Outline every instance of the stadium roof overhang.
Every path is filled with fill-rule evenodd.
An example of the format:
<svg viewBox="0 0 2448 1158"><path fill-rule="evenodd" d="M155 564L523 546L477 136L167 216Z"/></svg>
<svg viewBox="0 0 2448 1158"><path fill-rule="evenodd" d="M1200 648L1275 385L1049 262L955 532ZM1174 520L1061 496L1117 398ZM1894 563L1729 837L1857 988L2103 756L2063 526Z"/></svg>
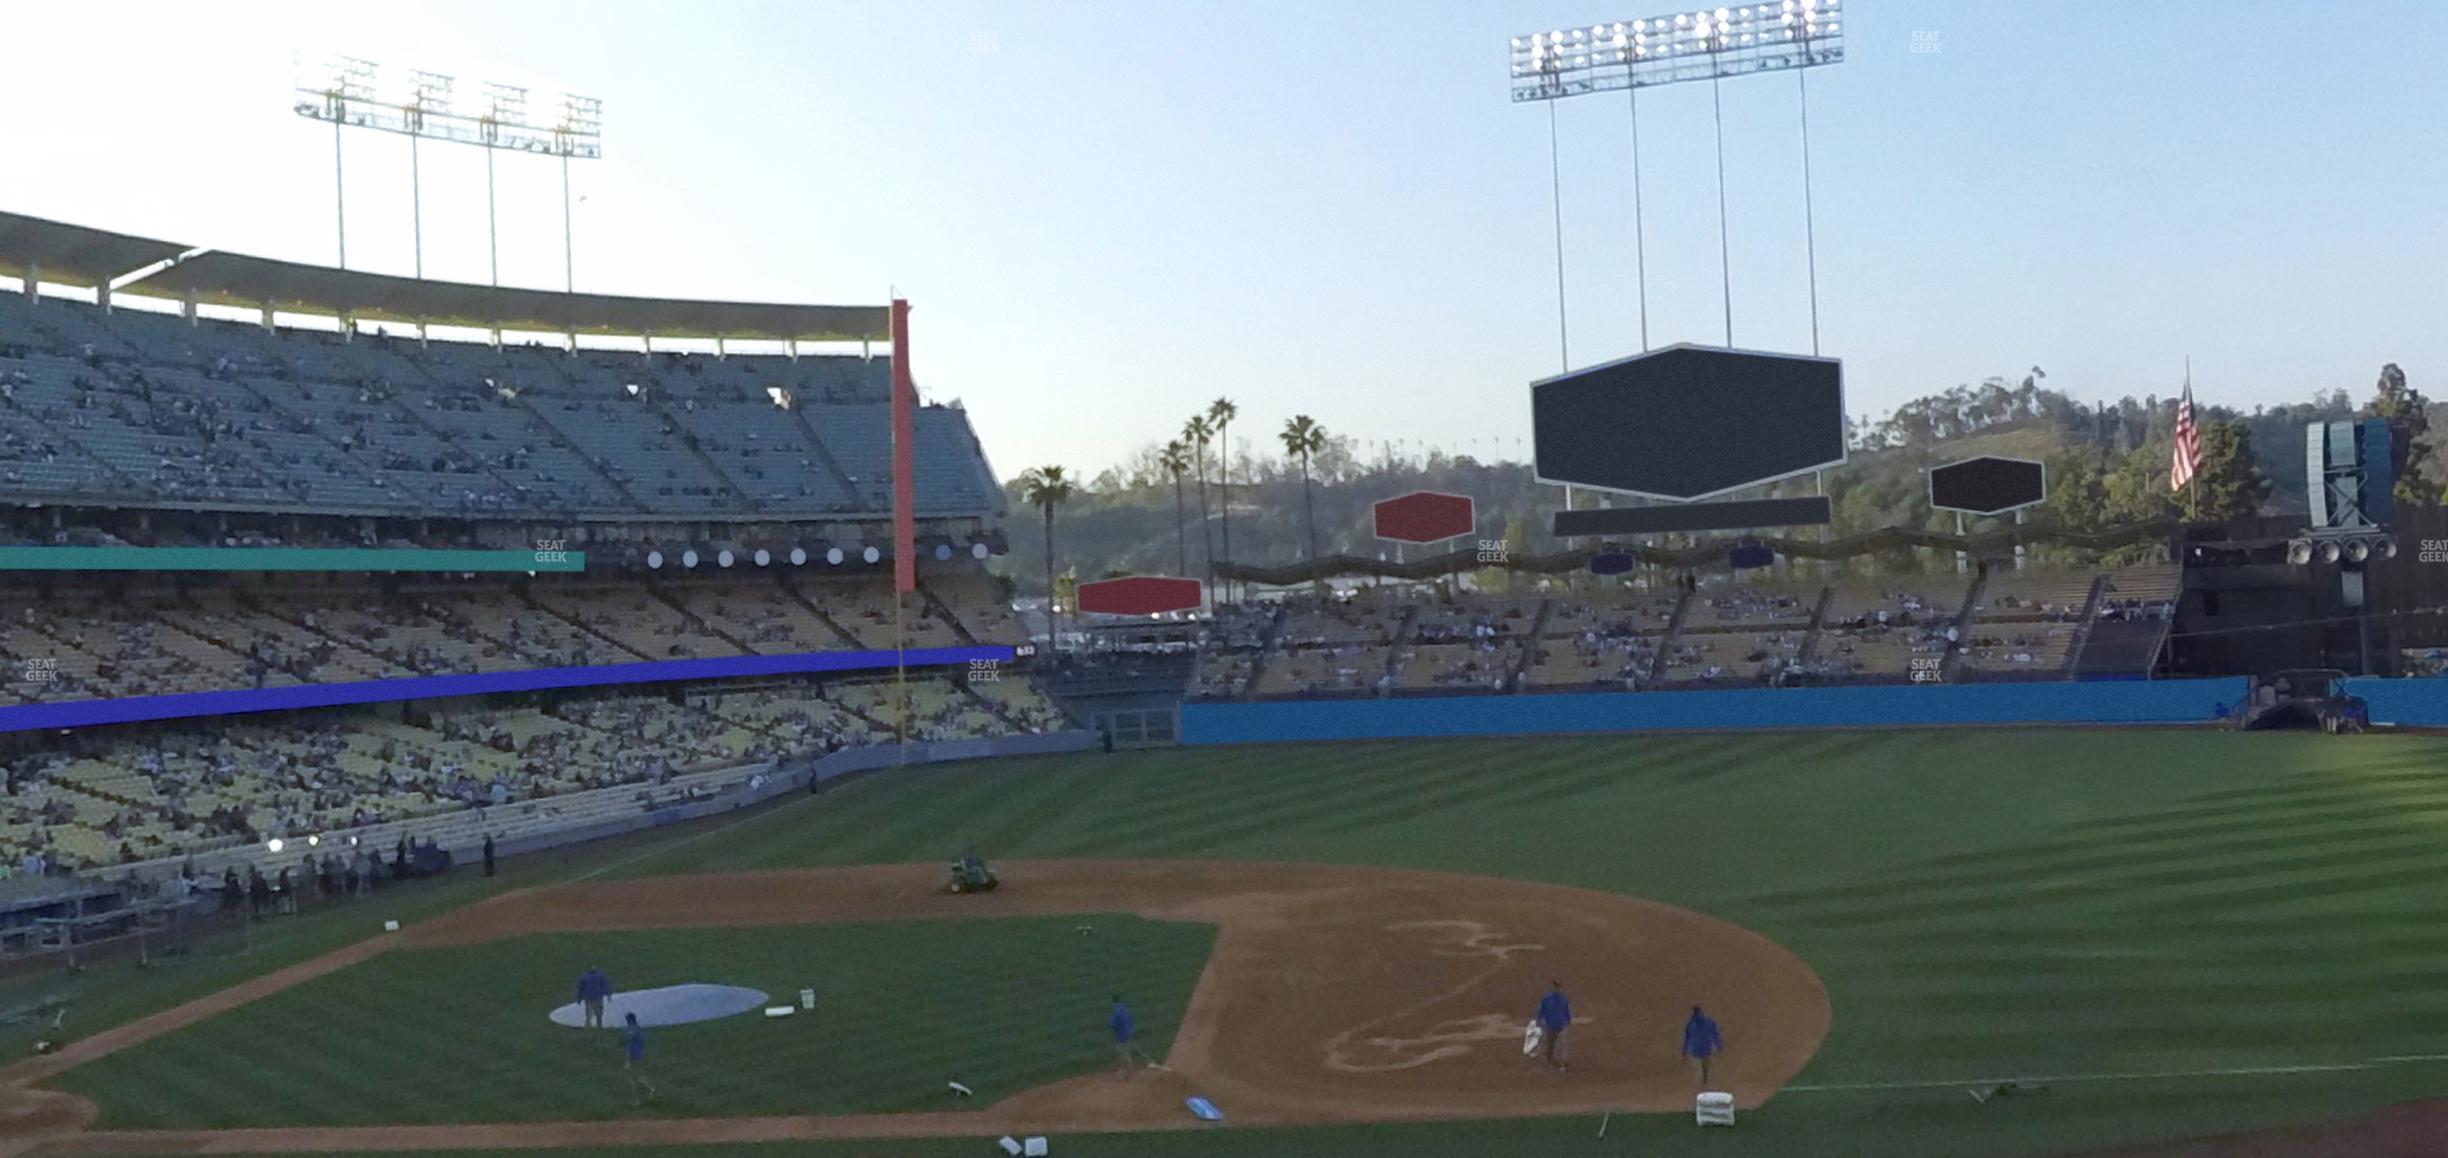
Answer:
<svg viewBox="0 0 2448 1158"><path fill-rule="evenodd" d="M0 212L0 276L19 277L35 269L45 281L110 287L114 291L219 306L349 318L366 321L564 334L817 341L883 341L890 337L890 311L886 306L830 306L683 300L575 293L421 280L207 250Z"/></svg>
<svg viewBox="0 0 2448 1158"><path fill-rule="evenodd" d="M91 286L105 285L122 274L177 257L192 247L166 241L115 233L0 211L0 275L23 280L30 275L55 283Z"/></svg>

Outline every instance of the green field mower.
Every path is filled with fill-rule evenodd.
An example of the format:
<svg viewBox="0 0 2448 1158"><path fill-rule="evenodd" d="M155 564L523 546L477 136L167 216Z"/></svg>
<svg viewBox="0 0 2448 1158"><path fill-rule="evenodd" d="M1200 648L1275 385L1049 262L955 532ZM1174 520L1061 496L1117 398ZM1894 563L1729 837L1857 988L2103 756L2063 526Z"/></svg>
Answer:
<svg viewBox="0 0 2448 1158"><path fill-rule="evenodd" d="M972 853L952 862L946 891L957 894L995 891L999 884L999 878L986 862Z"/></svg>

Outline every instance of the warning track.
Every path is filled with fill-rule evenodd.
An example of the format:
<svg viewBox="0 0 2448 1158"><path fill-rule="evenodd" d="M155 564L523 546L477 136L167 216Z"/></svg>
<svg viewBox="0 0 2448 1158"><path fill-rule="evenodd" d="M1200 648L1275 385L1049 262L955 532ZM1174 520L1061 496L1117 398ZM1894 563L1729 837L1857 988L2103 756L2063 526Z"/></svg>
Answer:
<svg viewBox="0 0 2448 1158"><path fill-rule="evenodd" d="M1811 1057L1831 1023L1825 989L1804 962L1764 937L1686 910L1616 895L1505 879L1363 867L1196 861L1046 861L998 863L1005 889L969 898L940 895L939 863L600 881L508 893L392 936L366 941L0 1069L0 1153L214 1153L704 1144L851 1137L900 1137L1202 1128L1180 1105L1191 1092L1214 1099L1235 1127L1689 1109L1695 1081L1678 1056L1681 1024L1691 1004L1708 1005L1729 1041L1710 1083L1754 1107L1783 1087ZM968 1112L181 1131L93 1131L90 1103L32 1086L75 1066L384 952L489 942L531 933L1103 913L1216 924L1219 934L1161 1074L1075 1077ZM1569 1072L1559 1074L1519 1055L1519 1029L1549 979L1563 981L1576 1007Z"/></svg>

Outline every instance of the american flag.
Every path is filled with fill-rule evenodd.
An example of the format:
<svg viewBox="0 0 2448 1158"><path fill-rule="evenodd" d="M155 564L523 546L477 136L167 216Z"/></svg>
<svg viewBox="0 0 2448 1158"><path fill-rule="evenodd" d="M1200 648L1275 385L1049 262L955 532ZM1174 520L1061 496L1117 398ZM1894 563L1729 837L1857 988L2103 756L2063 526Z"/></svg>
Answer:
<svg viewBox="0 0 2448 1158"><path fill-rule="evenodd" d="M2185 386L2178 405L2170 477L2171 491L2180 491L2195 477L2200 466L2202 454L2189 381Z"/></svg>

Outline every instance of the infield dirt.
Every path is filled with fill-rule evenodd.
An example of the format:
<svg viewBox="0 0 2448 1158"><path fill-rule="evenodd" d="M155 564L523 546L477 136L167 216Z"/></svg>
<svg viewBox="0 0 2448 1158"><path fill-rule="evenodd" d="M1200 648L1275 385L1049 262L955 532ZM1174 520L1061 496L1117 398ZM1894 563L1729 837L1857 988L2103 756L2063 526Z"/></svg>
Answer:
<svg viewBox="0 0 2448 1158"><path fill-rule="evenodd" d="M713 1143L833 1137L975 1135L1202 1128L1181 1106L1192 1092L1214 1100L1234 1127L1641 1111L1688 1112L1698 1081L1679 1056L1680 1028L1691 1005L1707 1006L1728 1043L1709 1083L1750 1108L1768 1099L1804 1066L1830 1027L1826 990L1805 963L1764 937L1693 912L1613 894L1496 878L1346 866L1184 861L1047 861L998 864L1005 888L989 895L945 896L940 865L877 866L605 881L507 893L389 937L375 938L0 1069L0 1153L204 1153ZM531 933L1111 913L1216 924L1219 935L1161 1071L1080 1077L1023 1092L977 1110L920 1113L196 1131L90 1131L93 1107L65 1094L30 1088L67 1069L385 951L489 942ZM1521 1029L1549 980L1563 983L1577 1015L1562 1072L1520 1054Z"/></svg>

